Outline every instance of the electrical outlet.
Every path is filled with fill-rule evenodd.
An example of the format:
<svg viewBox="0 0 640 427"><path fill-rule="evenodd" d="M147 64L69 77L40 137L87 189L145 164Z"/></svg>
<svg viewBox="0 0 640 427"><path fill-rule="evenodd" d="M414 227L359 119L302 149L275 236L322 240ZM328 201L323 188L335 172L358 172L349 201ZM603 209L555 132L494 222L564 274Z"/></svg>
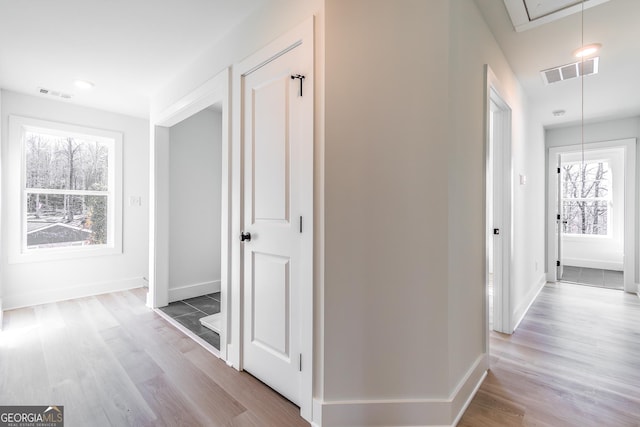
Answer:
<svg viewBox="0 0 640 427"><path fill-rule="evenodd" d="M130 196L129 199L129 205L131 206L140 207L141 205L141 197L139 196Z"/></svg>

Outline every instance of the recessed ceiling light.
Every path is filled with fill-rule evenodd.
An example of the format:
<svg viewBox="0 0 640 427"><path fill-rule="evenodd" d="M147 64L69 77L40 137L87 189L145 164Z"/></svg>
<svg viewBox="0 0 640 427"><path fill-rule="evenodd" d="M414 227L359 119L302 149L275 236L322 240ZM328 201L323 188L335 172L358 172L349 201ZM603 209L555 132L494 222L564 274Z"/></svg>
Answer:
<svg viewBox="0 0 640 427"><path fill-rule="evenodd" d="M593 44L592 44L584 46L574 51L574 56L578 58L586 57L594 54L599 51L602 46L601 44L597 43Z"/></svg>
<svg viewBox="0 0 640 427"><path fill-rule="evenodd" d="M74 83L76 87L80 89L87 90L92 88L96 85L95 84L89 81L83 80L75 80Z"/></svg>

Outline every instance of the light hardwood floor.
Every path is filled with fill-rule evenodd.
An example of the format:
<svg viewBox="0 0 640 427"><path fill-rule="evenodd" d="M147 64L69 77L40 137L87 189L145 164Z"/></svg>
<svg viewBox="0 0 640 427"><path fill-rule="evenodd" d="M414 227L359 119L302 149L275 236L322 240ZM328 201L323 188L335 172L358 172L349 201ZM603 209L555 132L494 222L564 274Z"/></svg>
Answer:
<svg viewBox="0 0 640 427"><path fill-rule="evenodd" d="M609 427L640 426L640 299L635 295L620 291L569 284L547 284L513 336L491 333L491 369L485 381L458 426L470 427L497 426L544 426Z"/></svg>
<svg viewBox="0 0 640 427"><path fill-rule="evenodd" d="M0 336L0 405L64 405L66 426L309 426L299 415L299 409L250 375L235 371L144 306L145 289L134 290L9 311L5 313L5 327Z"/></svg>
<svg viewBox="0 0 640 427"><path fill-rule="evenodd" d="M144 306L144 290L140 289L5 312L5 329L0 335L0 404L64 404L67 426L309 426L299 415L298 408L249 375L233 370ZM607 427L640 426L640 301L637 296L617 291L569 284L547 285L514 335L510 336L493 333L491 337L491 371L458 426L552 426Z"/></svg>

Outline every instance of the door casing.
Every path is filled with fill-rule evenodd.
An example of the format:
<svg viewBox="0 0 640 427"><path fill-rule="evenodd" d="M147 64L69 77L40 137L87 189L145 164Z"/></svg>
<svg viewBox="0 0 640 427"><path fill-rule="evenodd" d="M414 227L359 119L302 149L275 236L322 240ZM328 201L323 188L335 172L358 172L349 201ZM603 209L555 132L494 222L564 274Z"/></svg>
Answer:
<svg viewBox="0 0 640 427"><path fill-rule="evenodd" d="M169 297L169 201L168 194L169 180L169 128L174 125L210 106L216 104L222 104L221 203L221 311L222 320L220 336L220 348L219 357L228 361L227 352L230 298L230 264L231 260L230 243L230 211L231 207L230 196L231 192L229 175L230 153L230 117L229 113L230 101L230 70L227 68L155 116L151 118L150 173L150 193L149 214L150 222L149 245L149 291L147 295L147 307L154 308L167 306Z"/></svg>
<svg viewBox="0 0 640 427"><path fill-rule="evenodd" d="M501 84L489 66L485 65L485 208L485 228L486 232L484 284L487 290L489 279L489 245L500 239L500 251L494 250L494 274L499 273L500 280L494 281L493 330L509 334L513 333L511 301L511 288L513 267L512 192L511 118L511 109L502 95ZM485 350L489 353L489 297L486 291L485 312ZM493 192L493 215L490 215L489 196ZM494 228L500 229L500 234L495 237L493 233ZM493 179L489 178L493 168ZM498 219L499 223L493 222L494 218ZM493 188L488 187L493 181ZM493 112L493 120L490 119ZM492 152L495 153L492 160Z"/></svg>
<svg viewBox="0 0 640 427"><path fill-rule="evenodd" d="M624 288L625 292L638 293L638 286L635 279L636 263L636 186L636 138L625 139L583 144L586 149L598 149L623 147L625 151L625 180L624 195L625 199L624 226L624 259L623 263L624 277ZM547 205L548 209L547 216L547 281L554 282L559 280L555 262L559 260L558 239L558 232L556 224L556 220L558 201L558 175L557 170L558 158L561 153L574 152L582 150L582 144L568 145L548 148L548 167Z"/></svg>
<svg viewBox="0 0 640 427"><path fill-rule="evenodd" d="M233 67L233 84L232 88L233 100L231 158L231 237L231 296L230 341L228 345L228 363L242 371L242 340L244 312L242 249L239 237L243 226L243 178L242 97L242 78L247 74L294 48L301 48L305 50L310 66L304 81L305 95L314 96L314 19L312 16L300 25L243 61ZM313 296L313 233L305 233L302 248L308 255L301 267L309 281L300 289L301 335L300 345L303 369L301 375L300 410L301 416L308 421L312 421L313 393L313 371L314 367L313 350L314 325L313 318L314 309ZM313 191L313 166L305 176L305 187ZM314 230L313 213L313 205L305 219L305 227ZM310 160L312 166L314 148L312 143L310 147L305 147L304 157ZM313 114L305 125L313 141L314 131Z"/></svg>

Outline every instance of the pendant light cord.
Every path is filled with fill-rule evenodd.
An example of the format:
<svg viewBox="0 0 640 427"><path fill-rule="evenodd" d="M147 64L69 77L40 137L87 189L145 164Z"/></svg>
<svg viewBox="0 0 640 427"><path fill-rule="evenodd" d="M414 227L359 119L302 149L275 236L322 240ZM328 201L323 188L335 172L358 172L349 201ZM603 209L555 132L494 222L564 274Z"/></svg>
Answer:
<svg viewBox="0 0 640 427"><path fill-rule="evenodd" d="M584 53L581 57L581 123L581 164L583 183L583 188L584 186L585 151L584 144L585 146L584 127L584 58L585 56ZM581 14L581 49L584 49L584 0L581 0L581 7L582 9Z"/></svg>

